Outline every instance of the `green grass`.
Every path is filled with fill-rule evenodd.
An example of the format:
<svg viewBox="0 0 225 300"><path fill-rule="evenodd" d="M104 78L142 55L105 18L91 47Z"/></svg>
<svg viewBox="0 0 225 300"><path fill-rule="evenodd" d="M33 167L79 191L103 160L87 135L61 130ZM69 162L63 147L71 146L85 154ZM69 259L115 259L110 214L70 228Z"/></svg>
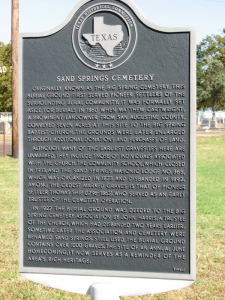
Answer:
<svg viewBox="0 0 225 300"><path fill-rule="evenodd" d="M198 139L197 146L197 281L190 287L183 289L161 294L131 297L120 297L124 300L182 300L186 299L191 300L225 300L225 234L212 235L216 233L225 233L225 187L225 161L224 157L225 151L225 137L215 138L209 137ZM57 290L25 280L18 272L18 251L0 251L0 300L30 299L35 300L66 299L82 300L90 299L90 296L69 293L64 291ZM9 157L4 158L0 156L0 207L1 211L0 220L0 250L9 249L18 249L18 213L18 181L18 161ZM16 213L11 215L2 213Z"/></svg>
<svg viewBox="0 0 225 300"><path fill-rule="evenodd" d="M224 203L225 189L225 138L198 139L197 152L197 216L198 214L197 222L197 234L214 233L221 232L225 231L225 207Z"/></svg>

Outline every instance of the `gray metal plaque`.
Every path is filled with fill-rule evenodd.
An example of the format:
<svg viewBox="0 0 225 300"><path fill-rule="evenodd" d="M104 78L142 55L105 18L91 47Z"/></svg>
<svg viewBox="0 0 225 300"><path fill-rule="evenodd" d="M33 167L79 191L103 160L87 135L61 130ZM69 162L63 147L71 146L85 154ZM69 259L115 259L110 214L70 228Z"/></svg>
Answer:
<svg viewBox="0 0 225 300"><path fill-rule="evenodd" d="M20 44L20 119L20 209L21 214L20 245L20 271L40 273L102 275L152 278L193 279L195 275L195 123L195 55L193 30L189 28L172 30L160 28L148 22L129 1L95 1L83 1L60 28L45 34L22 34Z"/></svg>

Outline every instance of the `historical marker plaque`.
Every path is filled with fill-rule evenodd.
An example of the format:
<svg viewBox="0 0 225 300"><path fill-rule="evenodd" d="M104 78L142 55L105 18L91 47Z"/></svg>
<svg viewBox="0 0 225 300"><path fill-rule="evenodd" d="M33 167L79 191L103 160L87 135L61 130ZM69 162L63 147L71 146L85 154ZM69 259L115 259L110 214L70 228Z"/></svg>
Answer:
<svg viewBox="0 0 225 300"><path fill-rule="evenodd" d="M139 12L135 13L127 1L84 1L59 30L43 35L21 35L21 118L20 145L21 181L20 185L21 229L20 270L24 272L121 276L133 277L193 279L195 271L194 262L195 195L194 138L195 111L194 86L195 82L193 32L189 29L173 31L169 30L164 31L146 21Z"/></svg>

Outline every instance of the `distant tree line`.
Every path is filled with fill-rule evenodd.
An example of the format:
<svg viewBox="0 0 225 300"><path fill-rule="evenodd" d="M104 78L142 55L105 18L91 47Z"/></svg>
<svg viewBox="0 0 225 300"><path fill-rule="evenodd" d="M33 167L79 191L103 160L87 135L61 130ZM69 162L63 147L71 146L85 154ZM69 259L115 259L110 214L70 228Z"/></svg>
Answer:
<svg viewBox="0 0 225 300"><path fill-rule="evenodd" d="M11 68L12 64L11 57L11 43L10 43L6 45L4 43L0 42L0 112L11 112L12 110L12 77Z"/></svg>
<svg viewBox="0 0 225 300"><path fill-rule="evenodd" d="M214 117L216 111L225 109L225 28L224 28L221 35L216 35L208 36L201 41L197 46L197 110L211 108ZM0 41L0 112L8 112L12 110L12 87L11 82L12 78L11 69L11 43L6 45ZM8 72L5 72L6 68Z"/></svg>

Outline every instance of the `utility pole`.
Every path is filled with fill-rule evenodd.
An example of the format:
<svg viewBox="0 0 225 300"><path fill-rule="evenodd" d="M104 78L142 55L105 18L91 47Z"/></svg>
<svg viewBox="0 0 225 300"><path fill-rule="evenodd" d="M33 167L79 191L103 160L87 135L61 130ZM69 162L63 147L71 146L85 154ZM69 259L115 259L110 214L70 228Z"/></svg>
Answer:
<svg viewBox="0 0 225 300"><path fill-rule="evenodd" d="M13 158L18 158L19 156L19 145L18 138L19 134L18 129L18 44L19 22L19 0L12 0L12 123L12 154Z"/></svg>

